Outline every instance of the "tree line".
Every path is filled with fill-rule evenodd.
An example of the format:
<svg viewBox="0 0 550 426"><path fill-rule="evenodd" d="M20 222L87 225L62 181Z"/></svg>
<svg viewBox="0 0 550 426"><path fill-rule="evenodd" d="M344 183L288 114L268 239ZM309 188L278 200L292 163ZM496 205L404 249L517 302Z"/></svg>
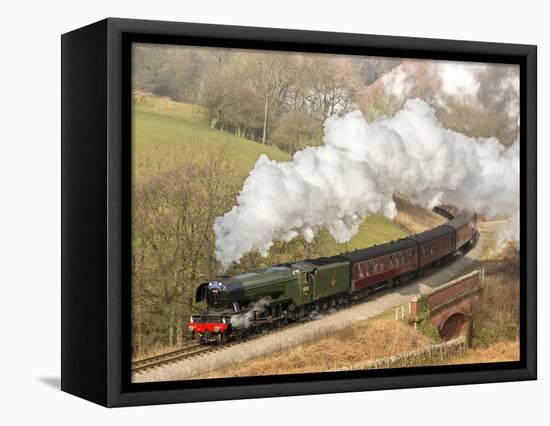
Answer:
<svg viewBox="0 0 550 426"><path fill-rule="evenodd" d="M293 153L309 145L317 145L321 143L323 131L323 123L330 115L347 113L361 103L361 93L364 87L376 80L381 74L399 64L398 60L378 60L373 58L276 52L265 52L207 48L177 47L160 47L156 45L136 45L134 53L134 89L168 97L180 102L200 105L206 108L211 127L232 133L258 142L274 145L287 152Z"/></svg>

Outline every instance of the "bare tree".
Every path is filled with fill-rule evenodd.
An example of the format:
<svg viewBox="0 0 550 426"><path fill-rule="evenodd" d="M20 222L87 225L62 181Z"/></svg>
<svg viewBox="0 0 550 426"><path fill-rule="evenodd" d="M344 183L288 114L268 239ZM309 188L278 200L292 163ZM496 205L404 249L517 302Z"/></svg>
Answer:
<svg viewBox="0 0 550 426"><path fill-rule="evenodd" d="M213 224L216 217L222 214L232 206L242 178L236 175L234 164L227 160L225 151L209 151L205 158L195 162L187 162L160 173L143 183L136 185L133 195L133 298L134 348L139 351L156 344L173 345L177 343L177 330L190 314L188 302L198 282L218 274L218 266L214 256L214 240ZM225 172L219 173L220 167Z"/></svg>

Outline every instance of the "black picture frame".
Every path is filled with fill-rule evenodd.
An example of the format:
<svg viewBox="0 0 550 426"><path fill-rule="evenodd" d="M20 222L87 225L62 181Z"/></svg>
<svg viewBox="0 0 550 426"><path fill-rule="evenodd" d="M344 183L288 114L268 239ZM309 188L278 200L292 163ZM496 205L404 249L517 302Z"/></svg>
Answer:
<svg viewBox="0 0 550 426"><path fill-rule="evenodd" d="M526 380L536 379L537 210L536 205L537 75L537 46L524 45L414 38L152 21L110 18L62 35L62 390L108 407L168 403L296 395ZM272 50L312 52L518 64L520 68L520 137L522 142L520 156L521 210L520 361L514 362L291 375L178 382L130 383L130 290L130 211L131 110L130 47L133 42L162 43Z"/></svg>

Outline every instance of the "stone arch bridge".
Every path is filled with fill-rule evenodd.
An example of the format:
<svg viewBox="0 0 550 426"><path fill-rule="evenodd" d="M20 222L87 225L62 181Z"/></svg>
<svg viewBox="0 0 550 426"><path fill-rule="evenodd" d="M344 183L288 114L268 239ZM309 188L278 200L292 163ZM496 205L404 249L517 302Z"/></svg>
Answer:
<svg viewBox="0 0 550 426"><path fill-rule="evenodd" d="M425 295L415 297L409 304L410 318L412 322L427 320L435 327L444 340L450 340L466 333L470 338L473 327L473 320L472 316L475 305L478 301L481 293L481 282L484 277L484 270L476 270L451 281Z"/></svg>

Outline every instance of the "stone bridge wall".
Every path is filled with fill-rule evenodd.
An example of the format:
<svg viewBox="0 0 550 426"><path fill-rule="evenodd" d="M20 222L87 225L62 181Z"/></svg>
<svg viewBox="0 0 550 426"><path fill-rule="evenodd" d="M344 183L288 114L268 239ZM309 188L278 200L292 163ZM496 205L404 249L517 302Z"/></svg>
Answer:
<svg viewBox="0 0 550 426"><path fill-rule="evenodd" d="M432 312L441 308L460 297L466 296L470 293L479 291L481 271L475 270L470 273L460 277L447 283L443 286L435 290L427 295L429 308Z"/></svg>
<svg viewBox="0 0 550 426"><path fill-rule="evenodd" d="M424 296L414 298L410 303L410 311L411 319L416 322L420 320L423 308L428 310L430 323L434 325L444 339L452 339L462 334L466 334L472 326L471 320L471 316L474 305L478 301L481 290L480 284L484 271L476 270L447 283L443 286Z"/></svg>

